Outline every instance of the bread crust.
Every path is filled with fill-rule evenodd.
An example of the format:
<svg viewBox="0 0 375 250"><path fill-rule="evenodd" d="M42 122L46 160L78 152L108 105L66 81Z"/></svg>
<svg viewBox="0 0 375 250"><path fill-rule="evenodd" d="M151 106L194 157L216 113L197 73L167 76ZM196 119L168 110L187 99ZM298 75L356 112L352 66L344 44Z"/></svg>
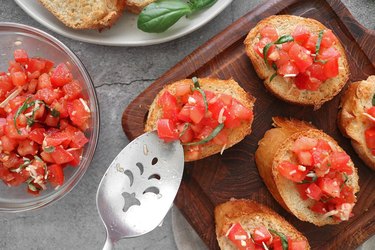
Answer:
<svg viewBox="0 0 375 250"><path fill-rule="evenodd" d="M52 14L68 27L75 29L96 29L101 30L105 28L110 28L121 16L125 7L125 0L101 0L104 2L99 6L91 7L92 2L83 0L78 1L72 0L61 1L61 2L57 0L53 1L49 0L39 0L45 8L49 10Z"/></svg>
<svg viewBox="0 0 375 250"><path fill-rule="evenodd" d="M200 78L199 82L202 89L212 91L216 93L224 93L229 95L238 100L241 104L250 109L253 110L255 98L241 88L237 82L232 79L226 80L221 80L213 78ZM175 94L177 85L182 84L190 84L193 88L193 83L191 79L184 79L165 86L157 95L150 107L145 127L145 132L156 130L157 120L162 117L162 110L158 104L158 100L165 91L169 91L173 95ZM251 127L253 119L250 121L242 122L241 126L237 128L228 130L228 142L225 148L228 148L238 143L251 133ZM223 146L208 142L203 146L198 158L191 158L189 154L187 154L189 147L184 145L185 158L185 162L195 161L215 154L221 152Z"/></svg>
<svg viewBox="0 0 375 250"><path fill-rule="evenodd" d="M310 210L308 207L314 202L310 199L305 200L301 199L298 191L295 187L295 184L281 175L276 167L283 161L288 160L293 160L293 154L290 149L292 148L294 142L299 138L305 136L312 138L318 138L326 140L335 150L340 152L344 151L333 138L306 122L293 119L287 119L278 117L273 118L275 128L268 130L258 144L259 146L255 153L255 161L260 174L270 192L277 201L288 211L295 215L298 219L312 223L318 226L330 224L337 224L339 222L329 217L325 218L321 215ZM348 176L347 185L353 188L355 194L359 191L358 178L357 170L354 166L354 164L350 159L349 164L353 170L353 174Z"/></svg>
<svg viewBox="0 0 375 250"><path fill-rule="evenodd" d="M132 13L136 14L140 14L141 11L148 5L156 1L157 0L145 0L141 1L133 0L125 0L126 8L126 10Z"/></svg>
<svg viewBox="0 0 375 250"><path fill-rule="evenodd" d="M270 77L276 72L272 67L268 67L262 58L255 52L253 47L259 40L258 36L259 32L264 26L269 25L276 27L280 36L290 34L292 33L297 25L304 25L312 32L317 34L319 31L327 29L323 24L313 19L289 15L278 15L276 16L271 16L259 22L248 34L244 42L246 50L246 53L251 60L255 70L260 78L264 81L265 87L275 96L287 102L300 105L309 106L313 106L315 110L320 108L324 103L330 100L336 95L337 95L344 86L349 78L349 67L344 49L339 41L334 47L340 52L341 56L339 59L339 76L327 80L321 85L317 91L301 90L296 87L294 83L278 75L270 82Z"/></svg>
<svg viewBox="0 0 375 250"><path fill-rule="evenodd" d="M311 249L305 236L296 229L282 217L271 209L266 206L251 200L243 199L233 199L232 199L215 207L214 215L215 215L216 234L219 245L221 249L236 249L235 247L231 248L231 244L225 235L233 223L240 223L247 232L259 226L264 226L285 234L295 240L303 240L307 242L307 249Z"/></svg>
<svg viewBox="0 0 375 250"><path fill-rule="evenodd" d="M367 147L365 137L365 130L372 126L372 122L362 114L372 107L372 100L375 93L375 75L372 76L369 76L367 80L351 83L344 95L342 96L338 119L338 126L343 135L351 139L351 143L354 149L359 156L365 163L369 167L375 171L375 156L372 155L371 150Z"/></svg>

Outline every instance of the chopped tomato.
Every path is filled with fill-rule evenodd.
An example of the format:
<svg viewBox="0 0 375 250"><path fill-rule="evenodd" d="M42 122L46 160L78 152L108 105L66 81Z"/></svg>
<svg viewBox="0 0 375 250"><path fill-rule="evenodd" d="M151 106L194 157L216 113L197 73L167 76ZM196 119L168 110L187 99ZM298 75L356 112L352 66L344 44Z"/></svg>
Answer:
<svg viewBox="0 0 375 250"><path fill-rule="evenodd" d="M318 201L320 200L322 196L322 192L320 188L314 183L312 183L306 188L305 193L306 191L306 196L314 200Z"/></svg>
<svg viewBox="0 0 375 250"><path fill-rule="evenodd" d="M301 25L297 25L293 33L292 34L293 37L295 42L299 43L301 45L306 43L310 36L310 33L306 27Z"/></svg>
<svg viewBox="0 0 375 250"><path fill-rule="evenodd" d="M64 175L63 170L61 166L57 164L54 164L47 167L48 171L48 177L47 177L52 186L57 187L57 186L61 186L64 182Z"/></svg>
<svg viewBox="0 0 375 250"><path fill-rule="evenodd" d="M257 54L258 53L263 59L263 50L266 45L272 42L272 40L270 38L266 37L262 38L261 38L259 42L254 46L254 48Z"/></svg>
<svg viewBox="0 0 375 250"><path fill-rule="evenodd" d="M159 119L157 122L157 130L159 138L160 138L168 142L168 141L177 140L179 137L177 130L175 127L175 126L171 120L167 119Z"/></svg>
<svg viewBox="0 0 375 250"><path fill-rule="evenodd" d="M249 109L244 106L239 102L236 100L234 98L232 104L231 109L231 113L232 113L238 118L242 120L251 120L253 117L253 112Z"/></svg>
<svg viewBox="0 0 375 250"><path fill-rule="evenodd" d="M301 182L306 176L308 172L306 171L308 170L302 171L300 170L297 165L291 163L287 161L283 161L283 162L279 164L277 168L280 174L284 177L295 182Z"/></svg>
<svg viewBox="0 0 375 250"><path fill-rule="evenodd" d="M14 58L16 62L21 63L27 63L28 61L28 55L26 51L22 49L16 49L14 52Z"/></svg>
<svg viewBox="0 0 375 250"><path fill-rule="evenodd" d="M15 139L9 137L5 135L4 135L0 137L2 150L6 152L10 152L14 150L17 146L18 145L18 141Z"/></svg>
<svg viewBox="0 0 375 250"><path fill-rule="evenodd" d="M260 246L263 242L267 245L269 245L270 244L272 240L272 236L271 234L265 226L262 226L255 228L251 236L252 236L252 238L256 244L260 244Z"/></svg>
<svg viewBox="0 0 375 250"><path fill-rule="evenodd" d="M235 224L231 226L230 231L227 233L228 237L235 246L240 250L251 250L255 249L255 246L250 236L249 235L243 228L239 223L235 223Z"/></svg>
<svg viewBox="0 0 375 250"><path fill-rule="evenodd" d="M54 148L53 152L50 153L54 161L58 164L62 164L70 162L70 161L74 160L74 158L70 152L66 151L61 145Z"/></svg>
<svg viewBox="0 0 375 250"><path fill-rule="evenodd" d="M323 65L316 63L314 63L306 70L310 76L312 78L319 79L317 80L324 81L328 79L328 78L325 74L324 67Z"/></svg>
<svg viewBox="0 0 375 250"><path fill-rule="evenodd" d="M327 78L331 78L335 77L339 74L339 70L338 59L336 58L335 58L328 60L323 66L323 67L326 79Z"/></svg>
<svg viewBox="0 0 375 250"><path fill-rule="evenodd" d="M203 118L205 114L205 109L204 107L199 105L195 105L190 108L190 117L191 121L192 121L196 124L200 123L200 122Z"/></svg>
<svg viewBox="0 0 375 250"><path fill-rule="evenodd" d="M313 164L313 158L311 152L307 151L300 151L296 153L298 154L297 155L299 164L301 164L305 166L312 166Z"/></svg>
<svg viewBox="0 0 375 250"><path fill-rule="evenodd" d="M341 171L341 172L345 172L348 174L352 174L352 168L348 166L349 160L350 162L350 157L344 152L332 152L330 155L331 169L335 169Z"/></svg>
<svg viewBox="0 0 375 250"><path fill-rule="evenodd" d="M311 34L308 39L303 46L307 49L312 53L315 53L316 51L316 46L318 38L318 36L314 34Z"/></svg>
<svg viewBox="0 0 375 250"><path fill-rule="evenodd" d="M65 63L61 63L57 65L51 76L51 82L54 87L58 87L63 86L73 80L73 76Z"/></svg>
<svg viewBox="0 0 375 250"><path fill-rule="evenodd" d="M294 62L298 69L301 73L305 72L307 68L313 64L313 61L310 55L312 53L305 48L296 43L290 48L289 53L289 55L292 61Z"/></svg>
<svg viewBox="0 0 375 250"><path fill-rule="evenodd" d="M267 25L260 30L260 34L262 38L265 37L269 38L272 41L276 41L278 38L278 33L276 29L273 26Z"/></svg>
<svg viewBox="0 0 375 250"><path fill-rule="evenodd" d="M273 240L272 247L273 245L273 250L282 250L284 249L282 245L282 243L280 237L276 236L275 236Z"/></svg>
<svg viewBox="0 0 375 250"><path fill-rule="evenodd" d="M191 92L191 86L190 84L182 83L177 85L176 86L176 96L183 96L187 94L190 94Z"/></svg>
<svg viewBox="0 0 375 250"><path fill-rule="evenodd" d="M325 30L323 34L322 40L321 43L321 47L326 48L328 48L335 44L337 42L337 38L336 37L333 33L332 30Z"/></svg>
<svg viewBox="0 0 375 250"><path fill-rule="evenodd" d="M71 120L73 124L77 126L83 130L87 130L88 126L89 119L91 115L90 113L90 109L88 108L88 104L84 100L80 98L81 99L75 99L72 103L68 103L67 106L68 111L70 119Z"/></svg>
<svg viewBox="0 0 375 250"><path fill-rule="evenodd" d="M44 73L39 76L38 81L37 90L43 89L45 88L52 89L52 85L51 83L49 74L45 73Z"/></svg>
<svg viewBox="0 0 375 250"><path fill-rule="evenodd" d="M38 145L38 144L33 141L28 139L24 139L24 140L19 141L18 148L17 146L17 151L20 156L35 155L38 153L39 146Z"/></svg>
<svg viewBox="0 0 375 250"><path fill-rule="evenodd" d="M320 178L318 178L318 184L323 193L324 193L333 197L340 197L340 188L339 184L336 180L324 177Z"/></svg>
<svg viewBox="0 0 375 250"><path fill-rule="evenodd" d="M369 149L375 149L375 127L374 127L367 129L365 132L365 136L366 144Z"/></svg>
<svg viewBox="0 0 375 250"><path fill-rule="evenodd" d="M289 237L288 240L288 250L303 250L307 249L307 245L306 241L302 240L291 240Z"/></svg>
<svg viewBox="0 0 375 250"><path fill-rule="evenodd" d="M68 100L73 100L82 97L82 88L80 84L77 80L74 80L69 83L65 84L62 88L65 94L65 96L67 99Z"/></svg>
<svg viewBox="0 0 375 250"><path fill-rule="evenodd" d="M311 210L315 212L320 214L324 214L328 212L327 211L326 207L324 203L319 201L316 201L312 207L310 207Z"/></svg>
<svg viewBox="0 0 375 250"><path fill-rule="evenodd" d="M16 86L22 86L26 84L27 82L27 77L25 73L20 71L18 72L13 72L11 73L11 77L12 83Z"/></svg>
<svg viewBox="0 0 375 250"><path fill-rule="evenodd" d="M299 71L297 67L293 62L289 61L284 64L283 64L279 67L277 71L278 73L279 74L283 76L290 76L294 77L298 75Z"/></svg>

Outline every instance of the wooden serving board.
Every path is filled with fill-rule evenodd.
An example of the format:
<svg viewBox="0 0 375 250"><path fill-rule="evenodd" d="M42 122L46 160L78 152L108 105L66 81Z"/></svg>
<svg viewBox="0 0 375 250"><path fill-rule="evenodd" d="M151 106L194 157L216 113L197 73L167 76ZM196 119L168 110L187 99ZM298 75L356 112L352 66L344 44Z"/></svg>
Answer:
<svg viewBox="0 0 375 250"><path fill-rule="evenodd" d="M375 32L366 29L357 22L341 2L336 0L272 0L259 6L238 20L192 53L163 75L135 99L124 112L122 122L123 130L131 140L143 133L144 123L149 106L156 95L164 85L183 78L212 76L227 79L232 77L257 99L255 105L255 119L253 123L253 132L237 145L225 151L223 155L216 155L186 165L181 187L174 202L210 249L218 249L215 233L213 212L216 205L226 201L230 198L250 198L267 205L282 215L307 237L313 249L354 249L375 233L375 173L365 166L352 149L350 141L342 136L338 130L336 120L340 97L343 91L331 101L323 105L321 109L314 111L310 108L291 105L279 100L266 91L262 81L258 78L250 61L245 54L243 42L249 30L255 26L262 18L277 14L290 14L317 19L334 31L345 47L351 71L350 82L365 79L370 75L375 73ZM352 158L359 170L360 182L360 190L354 212L355 216L347 222L332 226L317 227L309 223L302 222L281 208L268 191L258 173L254 160L254 154L257 148L257 143L271 126L273 116L293 117L310 121L319 128L335 138Z"/></svg>

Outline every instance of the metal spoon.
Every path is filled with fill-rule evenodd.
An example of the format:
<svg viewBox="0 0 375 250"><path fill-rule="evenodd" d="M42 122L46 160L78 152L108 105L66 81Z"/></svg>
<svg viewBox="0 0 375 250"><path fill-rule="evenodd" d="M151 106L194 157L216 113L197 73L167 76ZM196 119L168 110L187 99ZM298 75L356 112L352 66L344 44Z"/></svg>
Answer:
<svg viewBox="0 0 375 250"><path fill-rule="evenodd" d="M138 137L126 146L116 157L107 170L99 185L96 198L97 206L98 210L107 232L107 238L103 249L107 250L112 249L114 243L122 238L126 238L140 236L149 232L160 225L171 207L178 190L182 177L184 165L184 159L183 148L179 141L166 143L160 139L155 132L149 132Z"/></svg>

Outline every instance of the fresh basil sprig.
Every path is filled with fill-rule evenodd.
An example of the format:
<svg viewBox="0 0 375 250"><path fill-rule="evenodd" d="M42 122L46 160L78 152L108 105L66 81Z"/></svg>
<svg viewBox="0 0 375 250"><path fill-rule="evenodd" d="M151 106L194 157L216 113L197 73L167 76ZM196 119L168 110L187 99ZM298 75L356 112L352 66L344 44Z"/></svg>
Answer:
<svg viewBox="0 0 375 250"><path fill-rule="evenodd" d="M274 42L269 43L264 47L263 51L263 55L265 63L268 64L267 56L268 52L272 45L277 44L281 44L289 42L294 41L294 38L290 35L284 35L279 38L279 39Z"/></svg>
<svg viewBox="0 0 375 250"><path fill-rule="evenodd" d="M218 0L191 0L188 2L184 2L180 0L160 0L150 4L144 8L138 17L137 23L137 27L141 30L145 32L154 33L160 33L165 31L177 22L180 18L184 16L189 15L203 9L211 6Z"/></svg>
<svg viewBox="0 0 375 250"><path fill-rule="evenodd" d="M206 143L210 141L220 133L220 132L224 127L224 123L221 123L212 131L210 135L209 135L205 138L199 141L192 142L183 144L181 144L185 146L189 146L200 145Z"/></svg>
<svg viewBox="0 0 375 250"><path fill-rule="evenodd" d="M287 238L283 233L275 231L276 230L269 229L270 232L280 237L282 245L283 250L288 250L288 240Z"/></svg>
<svg viewBox="0 0 375 250"><path fill-rule="evenodd" d="M200 87L200 85L197 77L193 77L192 80L194 84L193 92L195 90L196 90L202 94L200 95L202 95L205 107L205 114L208 110L208 105L207 98L205 93Z"/></svg>

